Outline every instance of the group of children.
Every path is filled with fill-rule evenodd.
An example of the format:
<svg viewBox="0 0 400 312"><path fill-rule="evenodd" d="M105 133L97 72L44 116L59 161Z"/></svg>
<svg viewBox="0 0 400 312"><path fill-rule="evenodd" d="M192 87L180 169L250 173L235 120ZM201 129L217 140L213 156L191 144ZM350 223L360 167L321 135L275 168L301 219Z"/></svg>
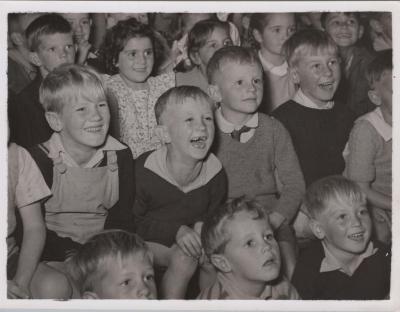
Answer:
<svg viewBox="0 0 400 312"><path fill-rule="evenodd" d="M150 20L137 15L111 14L105 18L85 13L41 14L13 14L9 16L10 49L28 64L24 68L38 68L35 79L18 88L9 68L9 96L8 255L7 270L9 298L172 299L389 299L390 285L392 107L392 52L390 48L377 52L359 44L366 26L359 12L325 12L320 15L320 28L300 24L295 13L254 13L249 16L249 36L231 21L222 20L211 14L182 14L181 37L173 41L155 26L157 14ZM94 51L89 41L93 24L103 36L99 51ZM106 19L113 25L106 30Z"/></svg>

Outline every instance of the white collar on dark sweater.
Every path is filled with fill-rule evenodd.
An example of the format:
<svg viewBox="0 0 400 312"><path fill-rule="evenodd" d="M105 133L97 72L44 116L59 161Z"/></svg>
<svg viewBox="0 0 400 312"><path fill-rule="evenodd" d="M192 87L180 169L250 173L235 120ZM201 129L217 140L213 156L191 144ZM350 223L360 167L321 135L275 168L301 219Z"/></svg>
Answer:
<svg viewBox="0 0 400 312"><path fill-rule="evenodd" d="M293 100L299 104L305 107L316 109L324 110L325 109L331 109L334 105L334 101L328 101L325 106L320 106L316 104L308 97L302 91L300 87L294 96L293 99Z"/></svg>
<svg viewBox="0 0 400 312"><path fill-rule="evenodd" d="M255 132L255 128L257 128L258 127L259 119L258 113L254 113L253 115L245 124L241 125L235 125L230 122L223 117L221 110L221 108L220 108L215 112L216 123L220 131L224 133L229 134L233 132L234 130L238 130L244 126L246 126L253 129L247 132L242 134L240 138L240 143L244 143L250 140L253 136Z"/></svg>

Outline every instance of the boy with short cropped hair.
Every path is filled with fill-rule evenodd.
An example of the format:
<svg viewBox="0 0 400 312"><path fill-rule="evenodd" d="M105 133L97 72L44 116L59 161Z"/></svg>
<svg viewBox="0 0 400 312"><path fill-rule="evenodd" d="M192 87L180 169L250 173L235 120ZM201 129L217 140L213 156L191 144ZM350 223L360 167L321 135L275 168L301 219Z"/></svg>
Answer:
<svg viewBox="0 0 400 312"><path fill-rule="evenodd" d="M101 79L95 71L83 66L66 64L57 68L46 76L40 88L40 100L44 107L46 119L54 132L49 140L29 149L53 195L44 203L45 219L48 232L43 254L43 260L63 261L68 250L76 248L91 236L106 228L115 228L132 229L132 216L131 209L134 197L134 178L132 154L127 147L108 135L108 131L110 116L105 91Z"/></svg>
<svg viewBox="0 0 400 312"><path fill-rule="evenodd" d="M24 147L30 147L49 139L52 133L52 131L48 125L44 116L44 111L39 101L39 88L46 75L59 65L64 64L70 64L74 63L75 55L75 51L70 24L64 18L57 14L46 14L37 18L30 24L26 30L26 35L30 52L30 61L39 68L39 73L33 81L15 97L12 104L14 111L9 115L13 125L10 130L10 139L14 142Z"/></svg>
<svg viewBox="0 0 400 312"><path fill-rule="evenodd" d="M274 299L300 299L294 287L285 279L280 276L280 255L278 245L274 237L272 228L264 208L256 202L243 197L234 199L218 208L205 220L202 230L201 236L205 253L211 262L218 270L216 282L211 286L203 290L197 299L257 299L261 300Z"/></svg>
<svg viewBox="0 0 400 312"><path fill-rule="evenodd" d="M371 112L364 115L357 119L351 132L348 144L344 153L346 161L345 175L350 179L358 184L366 195L368 203L372 213L375 233L377 239L387 244L391 244L391 235L392 183L392 70L393 66L392 55L392 50L385 50L377 53L377 57L367 66L367 78L370 85L370 89L368 95L377 108Z"/></svg>
<svg viewBox="0 0 400 312"><path fill-rule="evenodd" d="M80 295L83 299L157 299L157 292L154 278L153 257L146 244L138 235L120 230L104 231L90 238L80 249L75 251L66 261L66 269L75 284L78 288Z"/></svg>
<svg viewBox="0 0 400 312"><path fill-rule="evenodd" d="M220 162L215 155L209 152L214 136L214 119L213 114L214 106L210 98L199 87L189 86L182 86L169 89L158 99L154 109L158 125L156 129L156 134L165 145L158 150L148 152L140 156L136 161L136 197L133 209L136 231L144 240L161 244L169 247L176 243L186 255L198 260L202 254L202 247L199 233L204 217L209 214L225 200L227 183L225 173ZM164 296L169 298L177 296L170 287ZM194 296L195 286L189 286L189 297ZM167 281L167 285L174 285L174 282ZM177 278L171 273L171 279Z"/></svg>
<svg viewBox="0 0 400 312"><path fill-rule="evenodd" d="M325 176L342 173L344 168L344 160L342 154L355 118L349 108L342 103L332 100L340 80L340 63L337 45L327 34L322 31L309 29L297 32L285 42L285 49L291 77L295 83L299 85L299 89L293 99L283 104L273 111L272 115L282 122L290 134L304 175L306 186L314 181Z"/></svg>
<svg viewBox="0 0 400 312"><path fill-rule="evenodd" d="M300 168L289 134L279 121L257 111L263 96L263 78L262 67L257 55L250 49L232 46L219 49L210 60L207 70L210 85L209 89L212 97L215 101L220 103L220 107L216 112L217 135L213 146L213 150L221 161L228 176L228 198L230 199L245 195L253 197L262 203L265 208L271 211L270 219L272 224L277 231L276 235L283 255L286 273L290 277L295 265L295 242L290 225L296 215L305 189L303 177Z"/></svg>
<svg viewBox="0 0 400 312"><path fill-rule="evenodd" d="M309 247L303 250L298 260L292 281L294 285L303 299L345 300L364 300L383 299L388 296L390 289L390 251L384 245L371 241L371 234L372 226L370 216L366 204L365 196L357 184L341 176L329 176L313 183L307 190L304 202L306 208L311 218L310 225L313 233L319 240L311 243Z"/></svg>
<svg viewBox="0 0 400 312"><path fill-rule="evenodd" d="M375 109L375 105L369 100L368 95L369 86L365 76L365 71L368 64L373 58L373 54L365 47L363 47L358 43L364 33L364 29L359 12L323 12L321 15L321 24L325 30L338 46L341 59L342 78L335 95L335 98L346 103L347 106L352 110L356 117L360 116Z"/></svg>

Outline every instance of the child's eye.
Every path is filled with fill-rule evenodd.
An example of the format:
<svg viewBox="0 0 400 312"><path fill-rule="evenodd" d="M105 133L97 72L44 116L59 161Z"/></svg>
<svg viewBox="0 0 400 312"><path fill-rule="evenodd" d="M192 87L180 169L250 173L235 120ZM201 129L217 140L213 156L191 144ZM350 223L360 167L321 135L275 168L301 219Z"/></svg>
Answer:
<svg viewBox="0 0 400 312"><path fill-rule="evenodd" d="M224 46L232 46L233 44L232 40L229 38L230 39L226 39L223 43Z"/></svg>
<svg viewBox="0 0 400 312"><path fill-rule="evenodd" d="M123 286L128 286L129 285L131 280L129 279L125 280L120 284Z"/></svg>
<svg viewBox="0 0 400 312"><path fill-rule="evenodd" d="M154 279L154 275L153 274L149 274L145 276L144 280L147 281L153 281Z"/></svg>
<svg viewBox="0 0 400 312"><path fill-rule="evenodd" d="M243 85L243 80L239 80L235 83L240 86Z"/></svg>
<svg viewBox="0 0 400 312"><path fill-rule="evenodd" d="M81 22L83 23L81 24L85 25L88 25L89 24L89 20L85 20Z"/></svg>
<svg viewBox="0 0 400 312"><path fill-rule="evenodd" d="M211 48L216 49L217 48L217 44L216 43L212 43L208 46Z"/></svg>
<svg viewBox="0 0 400 312"><path fill-rule="evenodd" d="M280 33L280 29L281 30L278 26L277 28L275 28L274 27L273 32L278 33Z"/></svg>
<svg viewBox="0 0 400 312"><path fill-rule="evenodd" d="M75 109L77 110L75 111L81 112L85 111L85 107L79 107Z"/></svg>
<svg viewBox="0 0 400 312"><path fill-rule="evenodd" d="M144 53L145 56L149 56L153 55L153 51L151 50L146 50Z"/></svg>
<svg viewBox="0 0 400 312"><path fill-rule="evenodd" d="M213 118L210 116L206 116L204 119L207 121L213 121Z"/></svg>
<svg viewBox="0 0 400 312"><path fill-rule="evenodd" d="M98 106L102 108L107 107L107 103L103 102L104 103L99 103Z"/></svg>
<svg viewBox="0 0 400 312"><path fill-rule="evenodd" d="M73 46L71 43L70 45L66 45L66 47L64 47L68 50L70 50L74 47Z"/></svg>
<svg viewBox="0 0 400 312"><path fill-rule="evenodd" d="M54 47L50 47L48 50L51 52L55 52L56 50L56 48Z"/></svg>
<svg viewBox="0 0 400 312"><path fill-rule="evenodd" d="M339 221L340 219L341 221L346 219L347 215L345 214L340 214L338 217Z"/></svg>
<svg viewBox="0 0 400 312"><path fill-rule="evenodd" d="M290 27L288 30L288 33L290 34L294 34L292 33L296 32L296 27L292 26L294 27Z"/></svg>
<svg viewBox="0 0 400 312"><path fill-rule="evenodd" d="M329 65L332 66L336 66L338 64L338 60L337 59L333 59L329 61Z"/></svg>
<svg viewBox="0 0 400 312"><path fill-rule="evenodd" d="M352 26L356 24L356 21L353 19L351 19L347 21L347 25Z"/></svg>
<svg viewBox="0 0 400 312"><path fill-rule="evenodd" d="M254 240L248 240L245 245L247 247L254 247L256 243L255 242Z"/></svg>
<svg viewBox="0 0 400 312"><path fill-rule="evenodd" d="M369 215L369 211L366 209L361 209L359 212L360 215L363 216Z"/></svg>
<svg viewBox="0 0 400 312"><path fill-rule="evenodd" d="M274 235L271 233L267 233L269 234L265 234L263 237L264 241L270 241L274 240Z"/></svg>
<svg viewBox="0 0 400 312"><path fill-rule="evenodd" d="M253 83L256 84L260 84L262 80L259 78L257 78L253 80Z"/></svg>
<svg viewBox="0 0 400 312"><path fill-rule="evenodd" d="M193 118L191 117L188 118L184 121L188 122L192 122L193 120Z"/></svg>

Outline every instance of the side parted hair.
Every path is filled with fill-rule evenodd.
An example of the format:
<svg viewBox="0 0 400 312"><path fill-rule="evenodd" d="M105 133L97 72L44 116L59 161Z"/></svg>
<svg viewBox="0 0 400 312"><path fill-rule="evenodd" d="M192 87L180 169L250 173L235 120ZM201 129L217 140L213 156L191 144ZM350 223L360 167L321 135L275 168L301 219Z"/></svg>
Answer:
<svg viewBox="0 0 400 312"><path fill-rule="evenodd" d="M299 60L302 56L307 55L311 55L319 53L319 52L332 51L336 54L338 54L338 48L336 44L326 32L320 30L312 29L304 29L293 34L284 44L282 49L289 65L291 67L297 66Z"/></svg>
<svg viewBox="0 0 400 312"><path fill-rule="evenodd" d="M110 75L118 74L119 70L117 66L120 52L123 51L129 40L133 38L149 38L152 44L154 52L154 61L153 72L158 66L157 61L160 57L162 48L158 41L153 30L149 25L140 23L134 18L128 18L130 19L120 21L107 31L104 41L100 49L100 58L104 64L106 73Z"/></svg>
<svg viewBox="0 0 400 312"><path fill-rule="evenodd" d="M368 64L366 71L366 77L368 81L371 88L373 88L374 83L380 80L382 75L384 71L393 69L393 56L392 49L390 49L386 50L380 51L376 53L376 57Z"/></svg>
<svg viewBox="0 0 400 312"><path fill-rule="evenodd" d="M25 31L25 35L28 41L28 47L31 52L36 52L41 42L41 37L44 35L52 35L58 33L64 34L71 33L72 35L72 29L69 22L60 15L55 13L46 14L39 17L32 22Z"/></svg>
<svg viewBox="0 0 400 312"><path fill-rule="evenodd" d="M193 62L193 57L194 53L198 52L200 48L206 44L208 39L214 30L218 28L224 29L227 32L228 36L230 32L229 23L220 21L217 19L206 19L208 20L203 20L196 23L190 31L188 35L188 40L187 44L188 48L188 54Z"/></svg>
<svg viewBox="0 0 400 312"><path fill-rule="evenodd" d="M340 175L332 175L334 176L329 176L316 181L309 186L306 192L304 199L303 204L311 218L315 219L319 215L326 210L330 201L335 201L341 203L359 203L366 204L366 197L356 183Z"/></svg>
<svg viewBox="0 0 400 312"><path fill-rule="evenodd" d="M71 275L73 279L80 288L81 293L88 291L92 291L94 287L107 273L107 266L110 260L121 259L140 252L149 253L148 248L144 241L136 234L127 232L122 230L107 230L95 235L77 250L71 252L66 261L68 271ZM150 254L149 257L152 261Z"/></svg>
<svg viewBox="0 0 400 312"><path fill-rule="evenodd" d="M224 253L225 248L230 239L230 234L227 228L228 223L234 218L236 214L242 211L253 212L257 213L254 219L264 219L269 222L268 214L262 206L257 201L241 196L243 197L236 198L220 206L207 217L204 222L201 233L201 241L205 252L208 257L214 254L220 254Z"/></svg>
<svg viewBox="0 0 400 312"><path fill-rule="evenodd" d="M207 76L209 84L213 84L215 79L215 75L221 68L227 62L244 64L257 64L262 70L262 66L258 57L254 50L254 49L236 46L228 46L220 49L214 53L209 62L207 66Z"/></svg>
<svg viewBox="0 0 400 312"><path fill-rule="evenodd" d="M329 14L336 13L342 13L347 16L351 16L355 18L360 25L361 23L361 14L358 12L323 12L320 17L321 25L325 30L326 28L326 24Z"/></svg>
<svg viewBox="0 0 400 312"><path fill-rule="evenodd" d="M194 86L180 86L171 88L162 94L158 99L155 105L155 113L157 124L162 124L161 118L163 114L169 106L174 105L183 105L188 98L192 99L196 101L201 101L199 100L205 101L209 103L212 110L214 110L214 106L210 97L203 91L199 88Z"/></svg>
<svg viewBox="0 0 400 312"><path fill-rule="evenodd" d="M60 113L63 106L82 98L92 101L106 101L106 92L101 78L97 72L89 67L76 64L64 64L55 69L46 76L41 85L39 91L39 99L46 112L48 111Z"/></svg>

